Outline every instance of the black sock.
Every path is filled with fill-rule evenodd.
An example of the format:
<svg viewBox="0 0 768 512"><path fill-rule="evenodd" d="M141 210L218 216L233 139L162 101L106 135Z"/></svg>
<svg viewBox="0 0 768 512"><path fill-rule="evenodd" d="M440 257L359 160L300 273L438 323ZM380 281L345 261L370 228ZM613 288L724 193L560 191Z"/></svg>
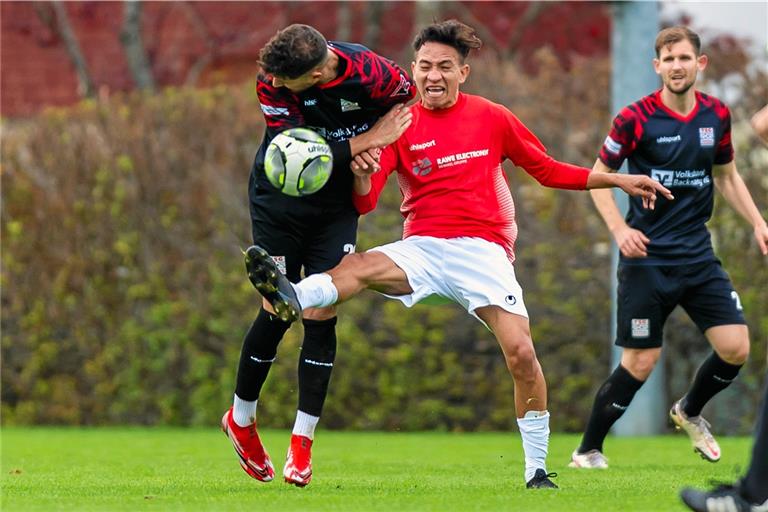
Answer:
<svg viewBox="0 0 768 512"><path fill-rule="evenodd" d="M763 402L754 437L754 442L750 466L741 484L741 493L750 503L763 504L768 498L768 381L763 396Z"/></svg>
<svg viewBox="0 0 768 512"><path fill-rule="evenodd" d="M583 453L595 449L603 452L603 442L612 425L621 417L633 398L644 382L636 379L624 368L620 364L599 389L596 395L591 413L578 453Z"/></svg>
<svg viewBox="0 0 768 512"><path fill-rule="evenodd" d="M247 401L254 401L258 399L260 392L275 358L278 345L290 325L277 317L261 309L244 339L238 370L235 393L241 399Z"/></svg>
<svg viewBox="0 0 768 512"><path fill-rule="evenodd" d="M698 370L690 389L684 398L682 405L683 412L688 416L698 416L704 406L713 396L727 387L736 377L742 365L733 365L724 361L713 351L711 355L704 361Z"/></svg>
<svg viewBox="0 0 768 512"><path fill-rule="evenodd" d="M327 320L303 320L305 334L298 366L299 398L298 409L310 415L320 417L326 396L335 358L337 342L335 328L337 319L335 317Z"/></svg>

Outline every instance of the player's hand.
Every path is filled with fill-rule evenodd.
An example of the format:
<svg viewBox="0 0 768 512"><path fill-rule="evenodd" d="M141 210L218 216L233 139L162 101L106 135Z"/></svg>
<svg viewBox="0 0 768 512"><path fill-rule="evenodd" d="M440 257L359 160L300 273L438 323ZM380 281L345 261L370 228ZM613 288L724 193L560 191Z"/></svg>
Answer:
<svg viewBox="0 0 768 512"><path fill-rule="evenodd" d="M406 130L410 125L412 121L413 115L410 108L398 103L388 111L385 115L380 118L366 134L371 136L371 146L380 148L388 145L396 141Z"/></svg>
<svg viewBox="0 0 768 512"><path fill-rule="evenodd" d="M754 235L762 254L765 256L768 256L768 225L762 224L754 228Z"/></svg>
<svg viewBox="0 0 768 512"><path fill-rule="evenodd" d="M369 150L364 151L359 154L354 156L350 166L351 171L358 176L368 176L380 170L379 159L382 151L378 148L374 148Z"/></svg>
<svg viewBox="0 0 768 512"><path fill-rule="evenodd" d="M643 208L654 210L658 192L671 201L675 198L670 191L660 183L644 175L620 174L615 175L619 180L617 185L628 194L634 196L641 196Z"/></svg>
<svg viewBox="0 0 768 512"><path fill-rule="evenodd" d="M643 232L624 224L612 232L617 245L622 255L628 258L640 258L647 257L647 246L651 241Z"/></svg>

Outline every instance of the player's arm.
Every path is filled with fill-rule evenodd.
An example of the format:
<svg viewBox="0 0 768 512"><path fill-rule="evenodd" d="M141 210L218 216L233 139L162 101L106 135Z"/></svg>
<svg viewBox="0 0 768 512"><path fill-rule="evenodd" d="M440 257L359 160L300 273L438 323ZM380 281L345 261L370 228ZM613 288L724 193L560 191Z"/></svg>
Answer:
<svg viewBox="0 0 768 512"><path fill-rule="evenodd" d="M389 146L376 156L375 161L370 161L360 156L356 157L350 167L354 175L353 184L353 203L359 214L365 214L374 210L389 174L396 169L396 155L393 147Z"/></svg>
<svg viewBox="0 0 768 512"><path fill-rule="evenodd" d="M351 155L357 155L365 151L376 148L380 149L396 141L405 131L411 124L413 115L410 108L406 107L402 104L396 104L383 116L377 121L371 129L348 140Z"/></svg>
<svg viewBox="0 0 768 512"><path fill-rule="evenodd" d="M756 134L768 145L768 104L751 117L751 124Z"/></svg>
<svg viewBox="0 0 768 512"><path fill-rule="evenodd" d="M647 257L647 246L650 241L644 233L627 225L615 201L612 190L597 188L590 191L592 199L600 215L614 238L619 249L624 256L630 258ZM601 174L617 173L598 158L593 166L592 175L597 176Z"/></svg>
<svg viewBox="0 0 768 512"><path fill-rule="evenodd" d="M503 135L505 139L504 149L506 155L517 165L521 167L543 185L554 188L582 190L599 188L618 187L630 195L642 197L644 207L654 209L657 191L669 199L673 198L670 191L659 183L646 176L609 173L591 173L589 169L556 160L546 153L546 149L536 137L509 111L503 109L501 125L506 131Z"/></svg>
<svg viewBox="0 0 768 512"><path fill-rule="evenodd" d="M274 87L269 77L265 75L259 75L257 82L257 94L265 120L267 133L273 138L279 133L290 128L301 127L307 125L299 106L300 101L297 95L283 87ZM347 168L352 157L350 142L346 141L327 141L332 153L334 161L334 168Z"/></svg>
<svg viewBox="0 0 768 512"><path fill-rule="evenodd" d="M734 160L727 163L713 166L713 175L715 184L717 188L731 206L752 225L757 242L763 255L768 255L768 226L756 206L752 197L736 167Z"/></svg>
<svg viewBox="0 0 768 512"><path fill-rule="evenodd" d="M375 148L380 149L396 140L405 130L410 123L411 117L410 109L405 108L405 104L415 97L416 87L406 71L392 61L371 51L361 54L362 86L367 94L367 103L381 110L389 109L389 112L385 115L368 131L350 139L350 151L353 157L365 151Z"/></svg>

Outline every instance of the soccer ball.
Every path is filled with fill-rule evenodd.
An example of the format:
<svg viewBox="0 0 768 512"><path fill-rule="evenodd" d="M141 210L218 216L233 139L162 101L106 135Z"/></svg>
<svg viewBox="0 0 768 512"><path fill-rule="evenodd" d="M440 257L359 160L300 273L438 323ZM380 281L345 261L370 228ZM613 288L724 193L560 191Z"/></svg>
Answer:
<svg viewBox="0 0 768 512"><path fill-rule="evenodd" d="M317 192L326 184L330 177L333 165L333 159L330 147L322 136L307 128L292 128L279 133L270 143L266 151L264 168L267 177L271 184L283 193L290 196L297 197L309 195Z"/></svg>

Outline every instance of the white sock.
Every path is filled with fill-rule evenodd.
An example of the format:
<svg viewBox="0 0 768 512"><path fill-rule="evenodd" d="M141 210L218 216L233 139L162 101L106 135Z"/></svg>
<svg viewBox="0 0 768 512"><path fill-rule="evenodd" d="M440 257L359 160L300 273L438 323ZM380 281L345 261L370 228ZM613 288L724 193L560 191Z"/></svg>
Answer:
<svg viewBox="0 0 768 512"><path fill-rule="evenodd" d="M548 443L550 431L549 426L549 415L548 411L528 411L524 418L518 418L517 421L522 440L525 459L525 482L531 481L537 469L543 469L546 473L546 460L548 448Z"/></svg>
<svg viewBox="0 0 768 512"><path fill-rule="evenodd" d="M313 307L325 307L335 304L338 298L338 292L336 288L333 284L331 276L326 273L320 273L311 275L293 286L302 309Z"/></svg>
<svg viewBox="0 0 768 512"><path fill-rule="evenodd" d="M291 434L305 436L312 440L314 439L314 431L319 421L319 417L310 415L299 410L297 412L295 423Z"/></svg>
<svg viewBox="0 0 768 512"><path fill-rule="evenodd" d="M245 427L255 422L256 420L256 412L258 400L254 401L247 401L243 400L236 395L234 395L233 410L233 420L239 427Z"/></svg>

